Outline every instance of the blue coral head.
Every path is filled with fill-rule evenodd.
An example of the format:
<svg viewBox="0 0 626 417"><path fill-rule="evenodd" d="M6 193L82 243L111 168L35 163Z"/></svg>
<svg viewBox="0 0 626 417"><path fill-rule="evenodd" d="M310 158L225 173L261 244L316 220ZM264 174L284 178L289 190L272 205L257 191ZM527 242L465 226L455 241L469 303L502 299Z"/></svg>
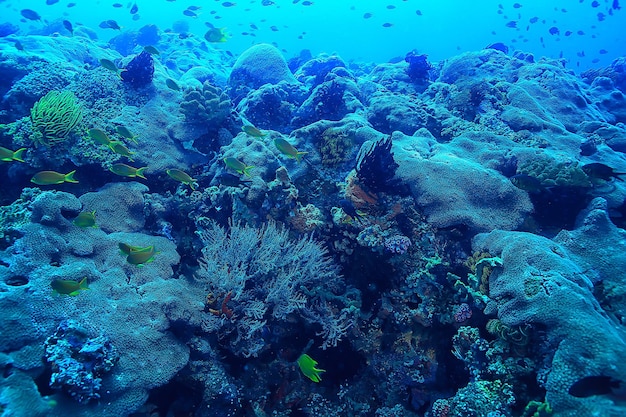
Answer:
<svg viewBox="0 0 626 417"><path fill-rule="evenodd" d="M129 62L125 69L121 74L121 77L124 82L129 83L132 87L137 88L143 87L151 83L154 75L154 63L151 54L143 51Z"/></svg>

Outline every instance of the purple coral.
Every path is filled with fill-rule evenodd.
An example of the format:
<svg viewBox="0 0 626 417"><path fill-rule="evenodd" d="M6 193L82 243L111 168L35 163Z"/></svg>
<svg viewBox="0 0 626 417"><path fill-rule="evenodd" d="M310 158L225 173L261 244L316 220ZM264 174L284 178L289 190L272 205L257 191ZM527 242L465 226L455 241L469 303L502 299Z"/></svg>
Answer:
<svg viewBox="0 0 626 417"><path fill-rule="evenodd" d="M472 311L470 306L466 303L461 303L457 308L457 310L454 314L454 318L456 322L461 323L466 322L464 321L469 320L472 316Z"/></svg>
<svg viewBox="0 0 626 417"><path fill-rule="evenodd" d="M144 51L132 59L121 74L122 81L132 84L131 85L135 88L143 87L151 83L154 75L154 65L152 56L148 53Z"/></svg>
<svg viewBox="0 0 626 417"><path fill-rule="evenodd" d="M411 244L411 240L407 237L403 235L395 235L390 237L389 237L384 240L384 246L386 251L397 254L405 254Z"/></svg>

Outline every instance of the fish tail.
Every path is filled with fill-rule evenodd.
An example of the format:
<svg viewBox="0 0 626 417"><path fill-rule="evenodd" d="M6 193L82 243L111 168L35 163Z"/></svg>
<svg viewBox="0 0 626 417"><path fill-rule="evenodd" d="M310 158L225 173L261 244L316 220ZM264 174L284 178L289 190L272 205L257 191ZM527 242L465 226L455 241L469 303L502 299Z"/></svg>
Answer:
<svg viewBox="0 0 626 417"><path fill-rule="evenodd" d="M195 191L197 188L198 184L195 182L191 182L189 185L192 190Z"/></svg>
<svg viewBox="0 0 626 417"><path fill-rule="evenodd" d="M296 161L299 163L304 155L308 154L308 152L304 151L298 151L295 156Z"/></svg>
<svg viewBox="0 0 626 417"><path fill-rule="evenodd" d="M76 171L77 170L74 170L65 175L64 180L66 182L74 183L78 183L78 181L74 179L74 175Z"/></svg>
<svg viewBox="0 0 626 417"><path fill-rule="evenodd" d="M16 161L22 162L26 162L22 159L22 156L24 152L28 148L20 148L13 153L12 159Z"/></svg>
<svg viewBox="0 0 626 417"><path fill-rule="evenodd" d="M79 283L79 289L83 290L87 290L91 288L88 287L87 281L87 277L84 277Z"/></svg>
<svg viewBox="0 0 626 417"><path fill-rule="evenodd" d="M252 177L250 173L250 169L251 170L255 167L253 166L246 166L243 170L243 174L249 177Z"/></svg>
<svg viewBox="0 0 626 417"><path fill-rule="evenodd" d="M144 179L148 179L144 176L144 171L149 167L143 167L136 170L136 176Z"/></svg>

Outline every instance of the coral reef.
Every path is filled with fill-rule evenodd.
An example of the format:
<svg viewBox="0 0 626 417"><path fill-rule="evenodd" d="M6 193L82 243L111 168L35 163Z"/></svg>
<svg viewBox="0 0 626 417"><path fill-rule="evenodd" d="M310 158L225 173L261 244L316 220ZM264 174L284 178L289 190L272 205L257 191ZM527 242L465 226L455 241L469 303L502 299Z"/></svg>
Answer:
<svg viewBox="0 0 626 417"><path fill-rule="evenodd" d="M32 106L30 117L35 131L33 142L49 146L52 146L60 142L64 141L70 132L82 119L82 108L76 101L74 94L70 91L50 91Z"/></svg>
<svg viewBox="0 0 626 417"><path fill-rule="evenodd" d="M129 84L134 88L141 88L151 84L154 76L154 64L152 55L144 51L135 57L126 65L125 70L121 74L122 81Z"/></svg>
<svg viewBox="0 0 626 417"><path fill-rule="evenodd" d="M232 104L228 96L220 89L205 81L201 88L190 88L185 90L183 94L183 98L180 104L181 110L187 121L191 123L205 125L210 129L215 130L223 123L230 114L232 108Z"/></svg>

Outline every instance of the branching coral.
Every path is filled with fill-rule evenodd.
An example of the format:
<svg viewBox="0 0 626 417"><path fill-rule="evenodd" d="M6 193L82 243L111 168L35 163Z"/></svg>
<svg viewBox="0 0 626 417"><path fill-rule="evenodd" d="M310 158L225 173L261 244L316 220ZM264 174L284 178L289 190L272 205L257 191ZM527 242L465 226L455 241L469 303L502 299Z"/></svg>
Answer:
<svg viewBox="0 0 626 417"><path fill-rule="evenodd" d="M32 139L35 142L43 144L47 146L51 146L64 141L70 132L82 119L82 108L76 101L74 94L70 91L61 91L52 90L35 103L31 110L31 119L35 132Z"/></svg>
<svg viewBox="0 0 626 417"><path fill-rule="evenodd" d="M232 104L228 96L222 90L206 81L201 88L191 88L186 90L183 96L183 100L180 105L183 114L188 122L198 124L206 124L210 126L217 127L222 124L229 115L232 108Z"/></svg>

